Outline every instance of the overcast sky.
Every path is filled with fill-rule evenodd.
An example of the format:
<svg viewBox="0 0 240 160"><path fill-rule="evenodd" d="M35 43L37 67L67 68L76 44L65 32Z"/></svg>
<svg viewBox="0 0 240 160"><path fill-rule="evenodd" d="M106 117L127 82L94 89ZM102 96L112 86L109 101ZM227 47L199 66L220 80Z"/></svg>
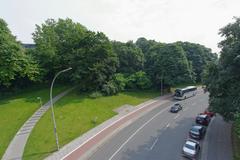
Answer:
<svg viewBox="0 0 240 160"><path fill-rule="evenodd" d="M85 26L90 30L103 32L112 40L124 41L135 40L140 37L144 37L148 39L153 39L162 42L188 41L202 44L210 48L215 52L219 51L217 44L221 39L221 38L218 34L220 28L233 21L233 16L240 16L240 0L37 0L1 0L0 11L0 17L4 19L8 24L12 32L17 38L19 40L25 43L32 43L32 34L35 29L35 24L40 24L49 18L70 18L77 22L78 22Z"/></svg>

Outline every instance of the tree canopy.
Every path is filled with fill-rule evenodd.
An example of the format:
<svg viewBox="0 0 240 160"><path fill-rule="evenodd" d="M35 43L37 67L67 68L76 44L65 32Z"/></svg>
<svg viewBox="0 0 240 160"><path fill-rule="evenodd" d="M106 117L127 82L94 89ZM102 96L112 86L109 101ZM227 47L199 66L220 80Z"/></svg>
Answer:
<svg viewBox="0 0 240 160"><path fill-rule="evenodd" d="M138 71L142 70L144 66L144 56L141 50L131 41L125 43L114 41L112 42L114 51L117 55L119 59L119 66L117 70L117 72L122 73L131 74Z"/></svg>
<svg viewBox="0 0 240 160"><path fill-rule="evenodd" d="M225 39L218 44L222 48L219 61L217 64L213 64L209 65L206 74L205 82L210 92L210 105L213 110L220 113L227 119L234 119L235 114L240 114L240 89L239 85L240 79L240 68L239 70L240 64L240 19L235 17L235 22L229 24L220 30L220 35Z"/></svg>
<svg viewBox="0 0 240 160"><path fill-rule="evenodd" d="M5 86L10 86L13 84L23 84L27 85L37 81L43 83L50 83L55 74L60 71L67 68L72 67L72 70L66 74L61 75L58 82L78 84L81 90L88 90L96 92L102 92L107 95L114 94L125 89L137 89L160 88L162 81L164 87L185 83L200 82L202 75L208 75L202 70L210 63L216 61L216 55L211 52L211 50L201 45L188 42L163 43L141 37L136 42L130 41L125 43L116 41L110 41L104 33L91 31L81 24L72 21L70 18L65 19L47 19L44 23L37 25L33 37L36 47L32 49L24 49L11 33L5 22L1 19L0 28L1 35L0 44L0 63L1 72L0 77L0 87Z"/></svg>
<svg viewBox="0 0 240 160"><path fill-rule="evenodd" d="M34 61L30 55L25 54L25 52L21 45L11 33L7 26L6 22L2 19L0 19L0 87L10 87L10 86L18 84L20 87L20 83L19 83L22 79L26 80L37 81L38 75L39 75L39 71L37 63Z"/></svg>
<svg viewBox="0 0 240 160"><path fill-rule="evenodd" d="M60 19L56 21L52 19L48 19L45 23L40 26L37 25L36 31L33 35L34 40L36 44L36 56L41 66L44 71L44 76L46 80L51 79L56 72L65 68L72 67L73 69L70 74L71 75L61 77L68 77L68 80L80 85L82 89L86 90L99 89L109 80L116 71L116 67L118 63L116 54L113 52L112 48L111 43L107 37L102 33L96 33L88 30L82 25L78 23L74 23L71 19Z"/></svg>

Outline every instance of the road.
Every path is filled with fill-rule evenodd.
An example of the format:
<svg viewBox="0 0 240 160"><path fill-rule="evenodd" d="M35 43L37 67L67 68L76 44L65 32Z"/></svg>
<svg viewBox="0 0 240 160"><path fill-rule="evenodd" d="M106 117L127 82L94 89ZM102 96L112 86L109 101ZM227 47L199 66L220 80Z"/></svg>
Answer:
<svg viewBox="0 0 240 160"><path fill-rule="evenodd" d="M194 124L196 115L206 109L208 105L208 94L201 93L196 96L179 102L184 106L182 111L176 114L172 113L169 113L169 108L174 102L169 102L161 105L140 118L120 131L103 144L93 153L87 158L91 160L179 160L184 159L181 154L182 147L185 141L188 136L188 132L192 125ZM209 135L212 140L208 140L209 142L205 143L201 142L202 145L210 147L212 149L205 150L199 155L199 159L206 160L220 160L224 157L227 160L231 159L231 149L227 149L224 153L224 149L228 148L230 140L225 137L226 141L222 141L217 143L214 139L214 133L220 131L212 124L216 124L218 128L226 129L230 130L229 126L223 122L221 118L218 117L213 120L211 127L215 131L207 131L207 135L205 139L209 139ZM230 137L230 133L222 134L224 133L218 133L218 141L223 136ZM224 147L214 147L215 143L223 145L222 142L229 143ZM216 154L225 154L222 158L218 159ZM222 125L225 127L220 127Z"/></svg>
<svg viewBox="0 0 240 160"><path fill-rule="evenodd" d="M162 105L140 118L119 132L102 145L98 150L89 157L89 159L94 160L107 160L105 159L114 160L153 160L157 159L170 160L177 160L182 159L181 150L185 140L188 136L188 132L191 127L194 123L195 117L198 113L203 111L207 108L208 104L208 95L201 93L194 97L185 100L180 102L184 106L182 111L177 114L169 113L169 106L175 102L170 102Z"/></svg>

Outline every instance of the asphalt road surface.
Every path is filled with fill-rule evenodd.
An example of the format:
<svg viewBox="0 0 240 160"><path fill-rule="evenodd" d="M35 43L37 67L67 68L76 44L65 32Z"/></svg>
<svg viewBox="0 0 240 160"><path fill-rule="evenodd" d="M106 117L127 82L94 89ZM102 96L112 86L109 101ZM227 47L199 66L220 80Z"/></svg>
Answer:
<svg viewBox="0 0 240 160"><path fill-rule="evenodd" d="M195 96L179 102L183 105L183 110L178 113L169 113L170 106L176 102L170 102L162 105L158 107L151 111L120 131L115 135L98 148L89 158L91 160L179 160L184 159L181 154L182 147L184 143L188 136L188 132L191 127L195 122L195 118L198 113L203 112L207 108L208 104L208 94L199 93L199 94Z"/></svg>

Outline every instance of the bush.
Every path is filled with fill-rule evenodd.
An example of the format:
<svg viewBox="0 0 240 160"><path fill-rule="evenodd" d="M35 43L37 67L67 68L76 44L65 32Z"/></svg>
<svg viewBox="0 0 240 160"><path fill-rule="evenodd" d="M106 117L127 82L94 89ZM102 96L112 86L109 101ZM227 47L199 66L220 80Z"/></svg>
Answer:
<svg viewBox="0 0 240 160"><path fill-rule="evenodd" d="M140 71L138 72L137 72L131 75L127 78L127 88L132 89L149 89L152 85L151 81L148 76L147 76L145 72L141 71Z"/></svg>
<svg viewBox="0 0 240 160"><path fill-rule="evenodd" d="M91 98L95 98L93 99L100 97L102 97L102 93L98 91L92 93L88 96Z"/></svg>
<svg viewBox="0 0 240 160"><path fill-rule="evenodd" d="M101 92L105 94L103 95L114 95L118 93L119 92L118 88L114 82L115 81L110 81L108 82L106 83L108 84L104 84L101 91L103 91Z"/></svg>
<svg viewBox="0 0 240 160"><path fill-rule="evenodd" d="M113 80L115 84L115 85L118 89L118 91L122 91L125 90L125 85L126 87L127 80L124 76L123 74L119 73L118 73L114 75Z"/></svg>

